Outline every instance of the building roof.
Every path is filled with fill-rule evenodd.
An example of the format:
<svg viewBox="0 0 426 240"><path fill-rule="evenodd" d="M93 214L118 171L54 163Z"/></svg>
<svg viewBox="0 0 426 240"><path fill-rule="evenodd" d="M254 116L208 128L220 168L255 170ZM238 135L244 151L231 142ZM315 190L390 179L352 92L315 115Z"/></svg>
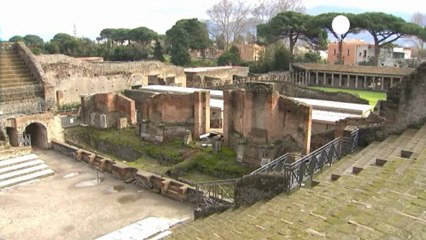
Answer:
<svg viewBox="0 0 426 240"><path fill-rule="evenodd" d="M204 67L190 68L186 68L185 67L184 72L193 73L206 72L220 70L226 70L231 69L234 67L232 66L222 66L220 67Z"/></svg>
<svg viewBox="0 0 426 240"><path fill-rule="evenodd" d="M223 99L223 91L219 90L215 90L198 88L194 88L180 87L175 86L157 85L147 85L149 86L144 86L140 89L144 90L148 90L158 92L168 92L187 93L193 93L197 91L210 91L210 94L211 98L219 99Z"/></svg>
<svg viewBox="0 0 426 240"><path fill-rule="evenodd" d="M407 75L413 72L415 70L412 68L388 67L363 66L350 66L346 65L328 64L303 63L302 63L296 63L291 65L294 67L299 68L306 70L321 72L333 72L347 74L354 74L361 75L359 74L374 75L384 75L403 76Z"/></svg>
<svg viewBox="0 0 426 240"><path fill-rule="evenodd" d="M296 100L312 106L314 110L315 109L326 111L330 111L350 114L359 115L367 115L372 111L373 107L369 105L365 104L358 104L342 102L332 101L314 99L300 98L293 98Z"/></svg>

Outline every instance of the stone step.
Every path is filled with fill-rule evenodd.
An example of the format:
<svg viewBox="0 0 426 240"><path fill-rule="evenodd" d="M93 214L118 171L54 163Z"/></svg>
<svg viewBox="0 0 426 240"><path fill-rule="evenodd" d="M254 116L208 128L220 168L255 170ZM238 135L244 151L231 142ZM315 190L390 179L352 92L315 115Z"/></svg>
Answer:
<svg viewBox="0 0 426 240"><path fill-rule="evenodd" d="M5 78L21 77L26 76L30 76L34 75L29 71L25 71L27 72L23 72L7 73L0 73L0 79Z"/></svg>
<svg viewBox="0 0 426 240"><path fill-rule="evenodd" d="M6 180L7 181L0 181L0 189L1 189L13 186L27 182L34 181L34 180L49 176L53 175L54 173L54 171L50 169L46 169L39 171L29 174L14 178Z"/></svg>
<svg viewBox="0 0 426 240"><path fill-rule="evenodd" d="M315 180L322 181L329 181L330 179L331 174L342 174L344 171L361 157L365 155L370 151L375 149L381 144L378 142L373 142L363 149L357 153L346 156L342 159L334 163L330 168L326 169L320 174L316 177L315 176Z"/></svg>
<svg viewBox="0 0 426 240"><path fill-rule="evenodd" d="M26 66L13 66L15 67L11 67L8 69L3 70L0 72L0 76L7 76L11 74L24 73L30 73L30 69Z"/></svg>
<svg viewBox="0 0 426 240"><path fill-rule="evenodd" d="M1 83L0 81L0 89L13 88L23 87L28 86L26 87L31 87L35 86L39 84L38 82L34 80L35 81L27 81L12 83Z"/></svg>
<svg viewBox="0 0 426 240"><path fill-rule="evenodd" d="M33 167L39 165L44 164L44 161L43 161L39 159L34 159L36 160L33 160L21 163L6 167L0 168L0 176L3 174L9 173L14 171L21 170L26 168Z"/></svg>
<svg viewBox="0 0 426 240"><path fill-rule="evenodd" d="M49 169L49 166L45 164L42 164L38 165L15 171L6 173L0 175L0 182L26 175L31 174L36 172L41 171L48 169Z"/></svg>
<svg viewBox="0 0 426 240"><path fill-rule="evenodd" d="M347 169L353 173L354 173L354 168L356 172L357 170L355 169L363 169L375 161L377 158L382 159L387 159L388 155L389 155L397 148L400 143L398 141L399 137L397 136L391 135L393 136L389 136L379 147L379 150L375 152L371 152L371 155L367 155L363 158L358 159L352 166L352 169Z"/></svg>
<svg viewBox="0 0 426 240"><path fill-rule="evenodd" d="M10 84L15 82L16 83L17 81L22 82L27 82L36 81L34 77L32 75L28 74L20 76L13 76L6 78L0 78L0 84Z"/></svg>
<svg viewBox="0 0 426 240"><path fill-rule="evenodd" d="M18 156L20 157L11 158L3 160L0 160L0 168L8 167L13 165L25 162L34 160L40 158L35 154L26 154L28 155Z"/></svg>

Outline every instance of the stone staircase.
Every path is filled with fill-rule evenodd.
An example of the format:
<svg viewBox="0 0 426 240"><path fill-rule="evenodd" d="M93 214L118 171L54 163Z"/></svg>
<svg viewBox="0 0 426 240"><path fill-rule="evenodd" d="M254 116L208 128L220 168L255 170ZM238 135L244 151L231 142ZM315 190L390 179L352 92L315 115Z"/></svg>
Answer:
<svg viewBox="0 0 426 240"><path fill-rule="evenodd" d="M318 239L426 239L426 125L419 130L409 129L399 136L391 136L384 141L374 143L360 151L345 157L319 175L314 179L319 181L318 185L312 188L302 188L289 195L283 193L268 201L259 202L251 206L228 211L182 225L172 230L171 239ZM332 173L340 176L332 180ZM406 155L407 151L414 153Z"/></svg>
<svg viewBox="0 0 426 240"><path fill-rule="evenodd" d="M21 103L35 102L42 100L43 92L43 85L39 83L31 72L29 68L19 54L15 45L10 43L1 43L0 46L0 106L8 104L17 107L23 107ZM7 112L6 106L1 107Z"/></svg>
<svg viewBox="0 0 426 240"><path fill-rule="evenodd" d="M54 171L50 169L48 165L35 154L27 154L22 156L1 160L0 161L0 190L6 188L11 187L45 177L49 176L54 174Z"/></svg>

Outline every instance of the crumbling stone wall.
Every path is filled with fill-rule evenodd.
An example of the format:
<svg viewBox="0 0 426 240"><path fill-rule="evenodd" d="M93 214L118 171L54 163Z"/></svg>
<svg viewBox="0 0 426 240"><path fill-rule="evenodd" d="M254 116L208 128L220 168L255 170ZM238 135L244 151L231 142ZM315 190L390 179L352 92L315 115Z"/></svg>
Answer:
<svg viewBox="0 0 426 240"><path fill-rule="evenodd" d="M422 63L414 72L409 75L405 76L403 80L398 83L395 88L390 89L387 95L387 100L380 105L379 108L380 115L386 119L385 124L385 131L387 134L400 133L410 126L419 125L423 124L426 119L426 63Z"/></svg>
<svg viewBox="0 0 426 240"><path fill-rule="evenodd" d="M195 188L181 182L137 169L124 164L86 150L82 149L57 141L53 141L53 149L62 153L74 156L74 159L86 163L93 168L110 173L111 175L126 182L130 182L135 181L137 186L155 192L159 193L175 200L184 202L187 201L194 201L194 197L196 192Z"/></svg>
<svg viewBox="0 0 426 240"><path fill-rule="evenodd" d="M211 68L205 71L195 72L190 71L186 72L186 87L212 87L220 85L231 84L233 83L234 76L247 76L249 72L248 67L218 67L217 69Z"/></svg>
<svg viewBox="0 0 426 240"><path fill-rule="evenodd" d="M335 137L340 137L344 136L345 128L349 126L351 127L355 127L359 129L359 140L358 145L364 147L377 140L383 140L386 138L386 134L384 130L384 125L385 119L381 117L376 114L371 114L366 118L349 118L343 119L335 123Z"/></svg>
<svg viewBox="0 0 426 240"><path fill-rule="evenodd" d="M44 76L46 83L52 85L54 93L58 96L56 100L59 104L75 103L80 101L80 95L85 94L90 94L94 92L110 92L121 91L125 89L129 89L133 86L138 85L148 85L148 80L149 76L156 76L163 79L173 79L172 84L175 85L185 86L186 82L186 77L182 67L167 65L161 62L147 61L119 63L91 63L78 59L62 55L40 55L36 57L37 61L41 66L44 72Z"/></svg>
<svg viewBox="0 0 426 240"><path fill-rule="evenodd" d="M252 165L256 166L260 165L261 159L266 158L272 159L286 152L298 151L307 154L310 150L310 142L312 118L312 108L309 106L281 95L274 90L274 85L269 83L260 83L252 82L246 84L246 89L230 90L224 92L224 119L223 124L224 144L233 148L237 153L237 160Z"/></svg>
<svg viewBox="0 0 426 240"><path fill-rule="evenodd" d="M82 116L83 123L100 128L105 128L110 127L117 126L121 117L125 117L127 119L127 123L132 125L137 123L136 122L135 102L123 95L109 92L111 93L99 93L92 95L85 95L81 96Z"/></svg>
<svg viewBox="0 0 426 240"><path fill-rule="evenodd" d="M234 202L236 207L238 207L246 205L250 205L262 200L270 199L276 196L284 191L286 186L284 183L285 180L283 175L279 174L256 174L245 176L238 180L236 184L234 196Z"/></svg>
<svg viewBox="0 0 426 240"><path fill-rule="evenodd" d="M141 113L143 120L141 124L141 136L146 139L163 142L164 141L169 141L177 137L182 137L187 135L187 131L190 131L193 138L198 139L200 135L209 131L210 127L210 91L201 91L189 94L171 93L162 93L153 95L141 103Z"/></svg>

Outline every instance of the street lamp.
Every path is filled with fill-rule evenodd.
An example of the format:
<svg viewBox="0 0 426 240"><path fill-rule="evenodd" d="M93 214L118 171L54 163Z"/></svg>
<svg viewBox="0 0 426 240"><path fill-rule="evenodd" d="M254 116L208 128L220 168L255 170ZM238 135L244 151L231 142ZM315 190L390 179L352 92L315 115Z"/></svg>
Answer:
<svg viewBox="0 0 426 240"><path fill-rule="evenodd" d="M332 22L332 28L334 32L338 35L339 35L339 57L339 63L342 64L343 64L343 52L342 54L343 48L343 40L344 36L348 31L350 27L350 23L348 18L347 17L342 15L339 15L335 17Z"/></svg>

